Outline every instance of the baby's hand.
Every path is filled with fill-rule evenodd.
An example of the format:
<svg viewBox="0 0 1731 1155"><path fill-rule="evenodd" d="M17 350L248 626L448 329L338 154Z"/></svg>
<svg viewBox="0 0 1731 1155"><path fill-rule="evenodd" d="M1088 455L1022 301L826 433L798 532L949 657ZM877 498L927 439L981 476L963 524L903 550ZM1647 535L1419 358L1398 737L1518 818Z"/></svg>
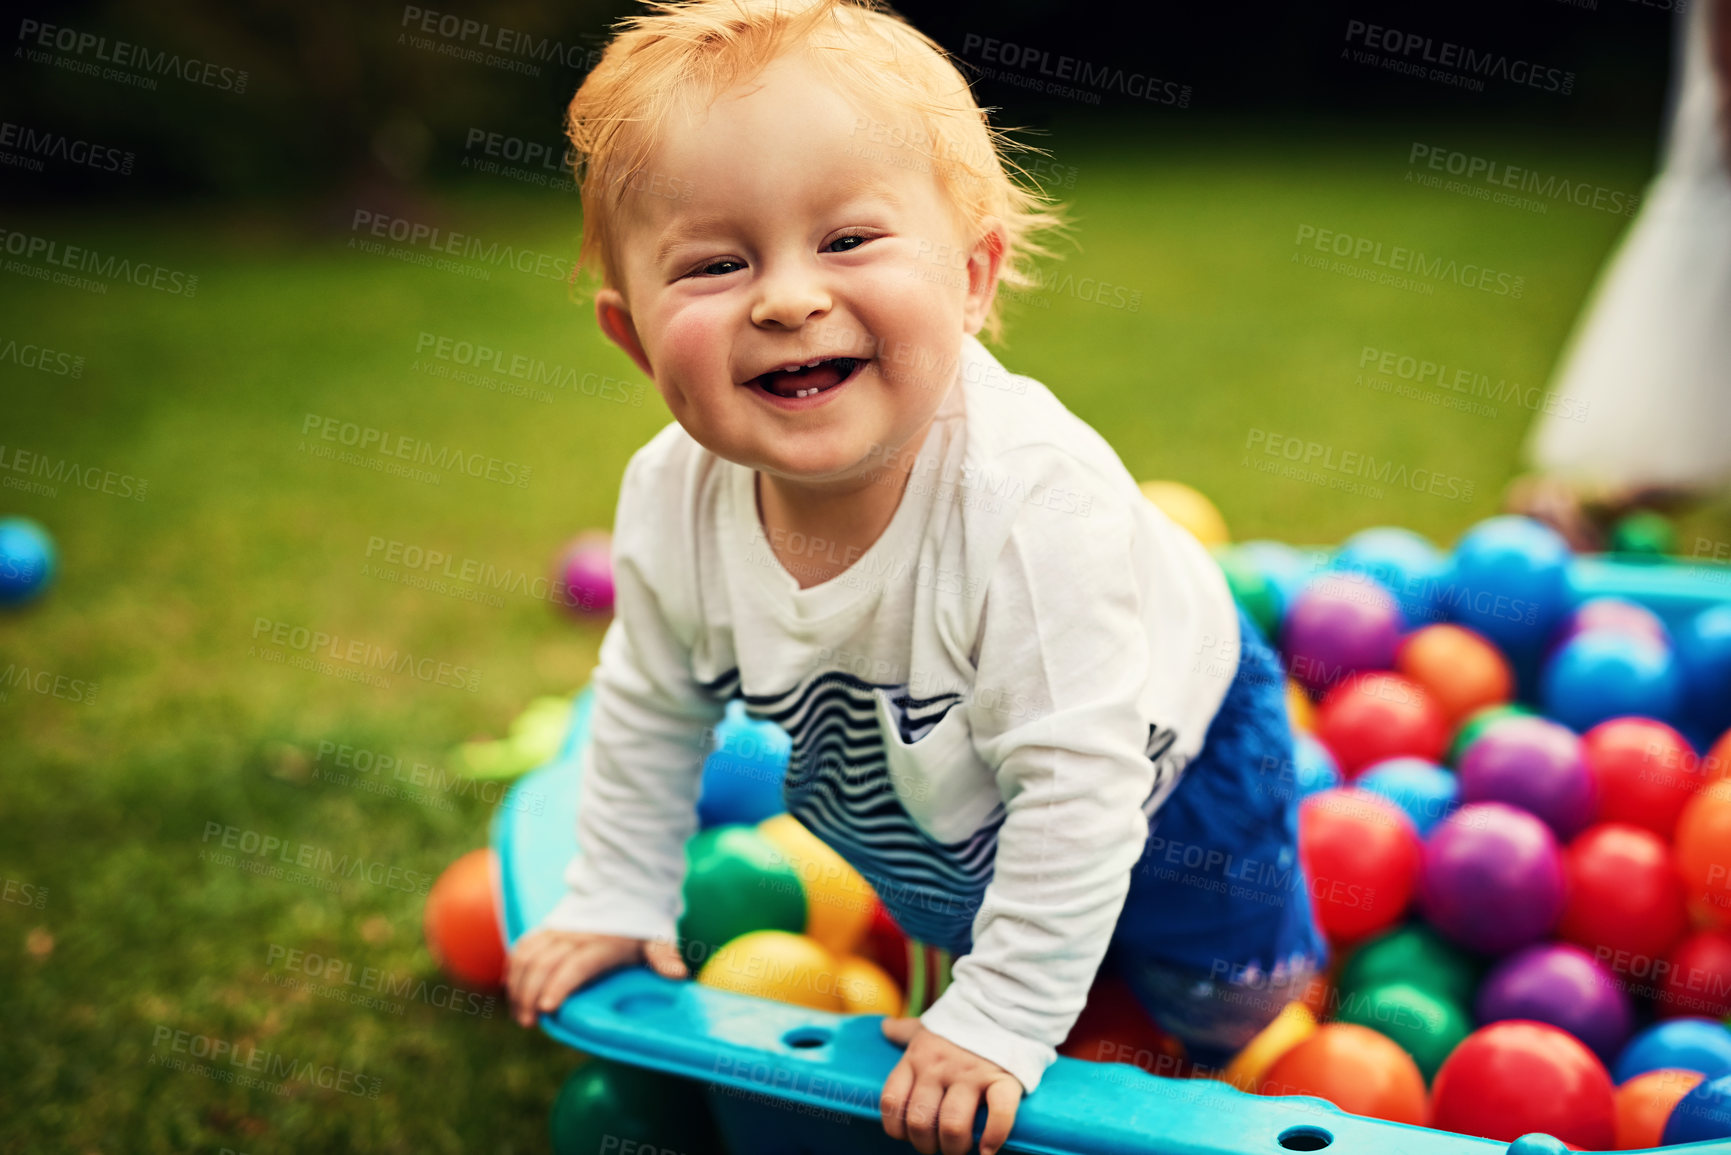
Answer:
<svg viewBox="0 0 1731 1155"><path fill-rule="evenodd" d="M533 1026L538 1013L556 1011L568 995L604 973L644 960L658 973L672 980L687 977L689 973L674 943L609 935L542 929L524 936L510 953L506 980L513 1015L523 1027Z"/></svg>
<svg viewBox="0 0 1731 1155"><path fill-rule="evenodd" d="M934 1155L941 1148L943 1155L963 1155L971 1149L973 1121L983 1094L989 1114L980 1139L979 1155L994 1155L1008 1137L1023 1093L1020 1081L1003 1068L925 1029L917 1018L886 1018L881 1025L885 1037L906 1048L903 1056L888 1077L879 1103L885 1130L894 1139L909 1141L923 1155Z"/></svg>

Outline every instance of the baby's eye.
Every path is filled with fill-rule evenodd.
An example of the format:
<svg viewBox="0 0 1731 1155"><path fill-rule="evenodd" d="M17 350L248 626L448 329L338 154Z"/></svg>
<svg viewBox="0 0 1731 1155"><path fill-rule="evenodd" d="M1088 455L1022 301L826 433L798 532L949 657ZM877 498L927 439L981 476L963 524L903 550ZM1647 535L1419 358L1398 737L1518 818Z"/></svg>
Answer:
<svg viewBox="0 0 1731 1155"><path fill-rule="evenodd" d="M721 259L709 263L695 270L696 274L710 276L720 276L725 275L743 267L740 262L730 259Z"/></svg>
<svg viewBox="0 0 1731 1155"><path fill-rule="evenodd" d="M837 252L853 251L871 239L869 236L858 234L850 234L836 238L826 246L826 251Z"/></svg>

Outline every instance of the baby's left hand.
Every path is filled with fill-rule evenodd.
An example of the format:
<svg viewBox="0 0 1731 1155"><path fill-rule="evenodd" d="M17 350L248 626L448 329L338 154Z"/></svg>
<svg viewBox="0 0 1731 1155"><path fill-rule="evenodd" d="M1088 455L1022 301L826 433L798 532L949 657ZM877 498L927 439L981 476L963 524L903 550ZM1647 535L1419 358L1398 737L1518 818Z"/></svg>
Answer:
<svg viewBox="0 0 1731 1155"><path fill-rule="evenodd" d="M881 1025L885 1037L906 1050L886 1081L879 1105L885 1129L892 1138L911 1142L920 1155L935 1155L941 1143L942 1155L966 1155L972 1143L972 1126L982 1094L989 1112L980 1140L979 1155L995 1155L1010 1133L1023 1091L1020 1081L1003 1068L925 1029L916 1017L886 1018Z"/></svg>

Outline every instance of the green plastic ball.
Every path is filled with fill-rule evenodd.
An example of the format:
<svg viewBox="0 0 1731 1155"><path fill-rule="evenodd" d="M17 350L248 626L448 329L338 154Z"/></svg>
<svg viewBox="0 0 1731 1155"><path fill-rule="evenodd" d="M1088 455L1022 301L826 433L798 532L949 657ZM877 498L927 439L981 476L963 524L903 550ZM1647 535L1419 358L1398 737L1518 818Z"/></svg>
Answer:
<svg viewBox="0 0 1731 1155"><path fill-rule="evenodd" d="M1445 757L1450 767L1457 767L1467 748L1491 726L1500 721L1511 717L1532 716L1536 713L1529 707L1515 703L1503 703L1496 705L1484 707L1468 715L1457 729Z"/></svg>
<svg viewBox="0 0 1731 1155"><path fill-rule="evenodd" d="M1618 520L1611 530L1608 543L1610 551L1636 558L1658 559L1675 552L1676 530L1671 521L1662 515L1649 510L1632 512Z"/></svg>
<svg viewBox="0 0 1731 1155"><path fill-rule="evenodd" d="M1408 984L1461 1007L1471 1006L1484 967L1475 957L1443 938L1437 931L1422 922L1411 922L1365 943L1346 960L1339 977L1338 994L1343 1003L1351 996L1365 994L1378 987L1400 983Z"/></svg>
<svg viewBox="0 0 1731 1155"><path fill-rule="evenodd" d="M1228 547L1215 551L1215 556L1222 569L1233 597L1261 630L1266 641L1277 638L1282 618L1281 598L1277 587L1252 561L1236 550Z"/></svg>
<svg viewBox="0 0 1731 1155"><path fill-rule="evenodd" d="M1472 1020L1461 1005L1406 981L1379 985L1342 997L1336 1017L1338 1021L1355 1023L1378 1031L1409 1053L1428 1084L1447 1057L1473 1029Z"/></svg>
<svg viewBox="0 0 1731 1155"><path fill-rule="evenodd" d="M695 974L712 955L730 940L751 931L775 929L803 934L807 919L807 895L798 873L780 850L753 825L725 824L700 832L687 843L688 871L683 885L684 911L678 923L681 951L687 965Z"/></svg>
<svg viewBox="0 0 1731 1155"><path fill-rule="evenodd" d="M549 1120L553 1149L556 1155L595 1155L623 1150L657 1151L670 1150L689 1155L726 1155L703 1091L694 1083L657 1072L592 1058L567 1079L556 1098Z"/></svg>

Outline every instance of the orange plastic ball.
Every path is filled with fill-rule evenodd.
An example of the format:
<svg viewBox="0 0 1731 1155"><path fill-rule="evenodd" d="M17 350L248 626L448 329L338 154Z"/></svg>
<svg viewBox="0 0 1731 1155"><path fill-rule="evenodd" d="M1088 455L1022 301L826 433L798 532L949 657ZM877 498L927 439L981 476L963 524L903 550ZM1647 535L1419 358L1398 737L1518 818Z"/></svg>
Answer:
<svg viewBox="0 0 1731 1155"><path fill-rule="evenodd" d="M1428 1114L1424 1079L1413 1059L1392 1040L1366 1027L1348 1023L1329 1023L1276 1059L1259 1089L1264 1095L1312 1095L1324 1098L1347 1112L1423 1127Z"/></svg>
<svg viewBox="0 0 1731 1155"><path fill-rule="evenodd" d="M1286 684L1286 700L1291 725L1295 732L1315 733L1316 725L1316 710L1307 692L1300 683L1289 677Z"/></svg>
<svg viewBox="0 0 1731 1155"><path fill-rule="evenodd" d="M1441 709L1451 730L1474 710L1508 701L1513 693L1513 678L1510 666L1497 647L1475 631L1455 624L1434 624L1415 631L1402 642L1396 656L1395 669L1430 692Z"/></svg>
<svg viewBox="0 0 1731 1155"><path fill-rule="evenodd" d="M1731 730L1727 730L1714 744L1703 759L1701 766L1707 780L1711 781L1731 779Z"/></svg>
<svg viewBox="0 0 1731 1155"><path fill-rule="evenodd" d="M498 868L494 852L487 847L463 854L446 869L429 892L424 909L423 928L428 947L439 966L452 979L478 991L502 986L506 957L496 899Z"/></svg>
<svg viewBox="0 0 1731 1155"><path fill-rule="evenodd" d="M1659 1069L1636 1076L1617 1089L1615 1095L1615 1132L1617 1148L1623 1150L1661 1147L1663 1130L1676 1104L1705 1078L1702 1073L1677 1069Z"/></svg>
<svg viewBox="0 0 1731 1155"><path fill-rule="evenodd" d="M1731 779L1720 779L1709 783L1698 791L1685 807L1678 821L1675 836L1675 854L1678 871L1683 879L1691 912L1707 926L1722 929L1731 928Z"/></svg>

